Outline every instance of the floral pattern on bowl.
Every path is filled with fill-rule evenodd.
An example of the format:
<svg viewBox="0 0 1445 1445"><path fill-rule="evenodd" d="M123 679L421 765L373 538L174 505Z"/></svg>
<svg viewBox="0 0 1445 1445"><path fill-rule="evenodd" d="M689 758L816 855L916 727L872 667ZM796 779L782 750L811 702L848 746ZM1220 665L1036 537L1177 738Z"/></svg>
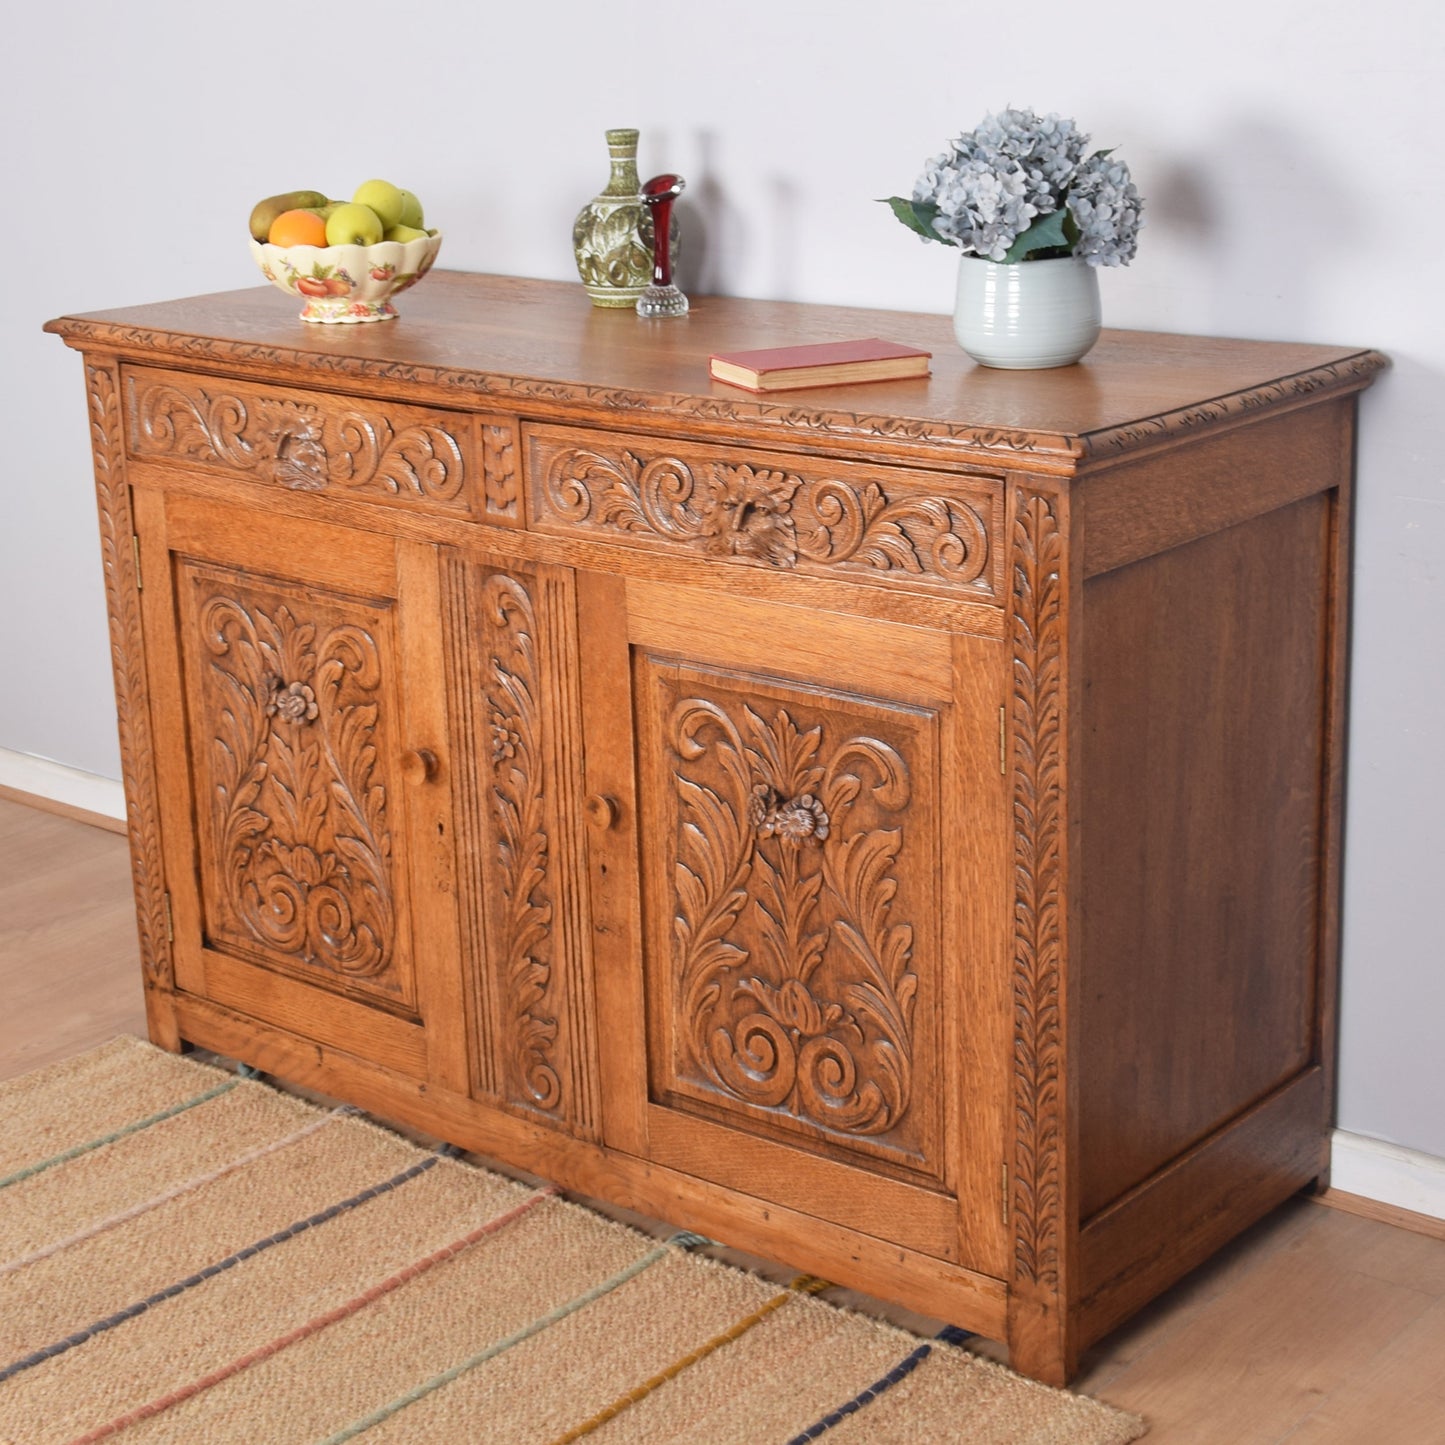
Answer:
<svg viewBox="0 0 1445 1445"><path fill-rule="evenodd" d="M300 320L326 324L347 324L389 320L398 315L391 298L420 281L434 263L443 238L439 231L409 242L383 241L373 245L305 246L283 247L251 240L251 250L264 277L274 285L304 301Z"/></svg>

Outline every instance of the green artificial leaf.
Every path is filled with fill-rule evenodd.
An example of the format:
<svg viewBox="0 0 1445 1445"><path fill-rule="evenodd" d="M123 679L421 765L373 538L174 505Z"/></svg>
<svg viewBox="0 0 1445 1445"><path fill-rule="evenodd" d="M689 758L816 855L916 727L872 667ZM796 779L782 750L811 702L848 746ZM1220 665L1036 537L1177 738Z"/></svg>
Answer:
<svg viewBox="0 0 1445 1445"><path fill-rule="evenodd" d="M1040 251L1068 247L1065 225L1068 214L1065 206L1036 219L1026 230L1019 235L1004 256L1004 264L1012 264L1020 262Z"/></svg>
<svg viewBox="0 0 1445 1445"><path fill-rule="evenodd" d="M939 212L937 206L929 202L918 202L896 196L882 199L882 203L888 204L899 221L925 239L950 244L934 227L934 220Z"/></svg>

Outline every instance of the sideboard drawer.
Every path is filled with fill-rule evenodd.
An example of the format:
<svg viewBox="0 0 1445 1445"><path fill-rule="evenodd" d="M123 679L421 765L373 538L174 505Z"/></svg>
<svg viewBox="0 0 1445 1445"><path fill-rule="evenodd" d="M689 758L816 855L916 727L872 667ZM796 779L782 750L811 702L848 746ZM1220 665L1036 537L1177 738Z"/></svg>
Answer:
<svg viewBox="0 0 1445 1445"><path fill-rule="evenodd" d="M530 527L541 532L612 540L639 547L699 555L817 575L844 575L931 591L961 592L981 601L1001 601L1003 482L880 464L778 454L754 449L553 426L525 427L523 445Z"/></svg>
<svg viewBox="0 0 1445 1445"><path fill-rule="evenodd" d="M137 366L124 370L126 453L138 461L167 461L298 491L329 492L367 501L516 524L520 519L514 478L515 424L507 419L209 377Z"/></svg>

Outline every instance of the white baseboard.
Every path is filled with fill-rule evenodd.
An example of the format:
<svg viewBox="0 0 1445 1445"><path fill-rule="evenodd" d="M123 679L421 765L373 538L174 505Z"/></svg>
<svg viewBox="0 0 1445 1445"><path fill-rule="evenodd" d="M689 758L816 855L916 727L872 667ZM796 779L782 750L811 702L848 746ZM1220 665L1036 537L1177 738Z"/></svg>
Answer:
<svg viewBox="0 0 1445 1445"><path fill-rule="evenodd" d="M0 748L0 786L113 819L124 820L126 814L124 792L122 782L90 773L32 755Z"/></svg>
<svg viewBox="0 0 1445 1445"><path fill-rule="evenodd" d="M1335 1129L1332 1138L1332 1158L1330 1178L1331 1188L1445 1221L1445 1160L1366 1136Z"/></svg>

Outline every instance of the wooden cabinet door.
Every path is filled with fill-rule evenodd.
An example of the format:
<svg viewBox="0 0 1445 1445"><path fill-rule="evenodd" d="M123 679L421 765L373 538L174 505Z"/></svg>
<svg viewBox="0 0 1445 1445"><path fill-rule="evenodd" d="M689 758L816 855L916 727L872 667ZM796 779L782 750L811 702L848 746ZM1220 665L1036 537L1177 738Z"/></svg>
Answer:
<svg viewBox="0 0 1445 1445"><path fill-rule="evenodd" d="M1007 1019L1003 982L1006 863L998 710L1003 690L999 641L654 583L590 577L581 582L588 805L594 822L592 875L607 1140L662 1165L985 1272L1002 1268L1001 1176Z"/></svg>
<svg viewBox="0 0 1445 1445"><path fill-rule="evenodd" d="M408 1076L463 1090L466 1085L465 1030L459 970L437 554L432 547L186 496L139 493L146 651L160 761L163 849L172 915L176 989Z"/></svg>

